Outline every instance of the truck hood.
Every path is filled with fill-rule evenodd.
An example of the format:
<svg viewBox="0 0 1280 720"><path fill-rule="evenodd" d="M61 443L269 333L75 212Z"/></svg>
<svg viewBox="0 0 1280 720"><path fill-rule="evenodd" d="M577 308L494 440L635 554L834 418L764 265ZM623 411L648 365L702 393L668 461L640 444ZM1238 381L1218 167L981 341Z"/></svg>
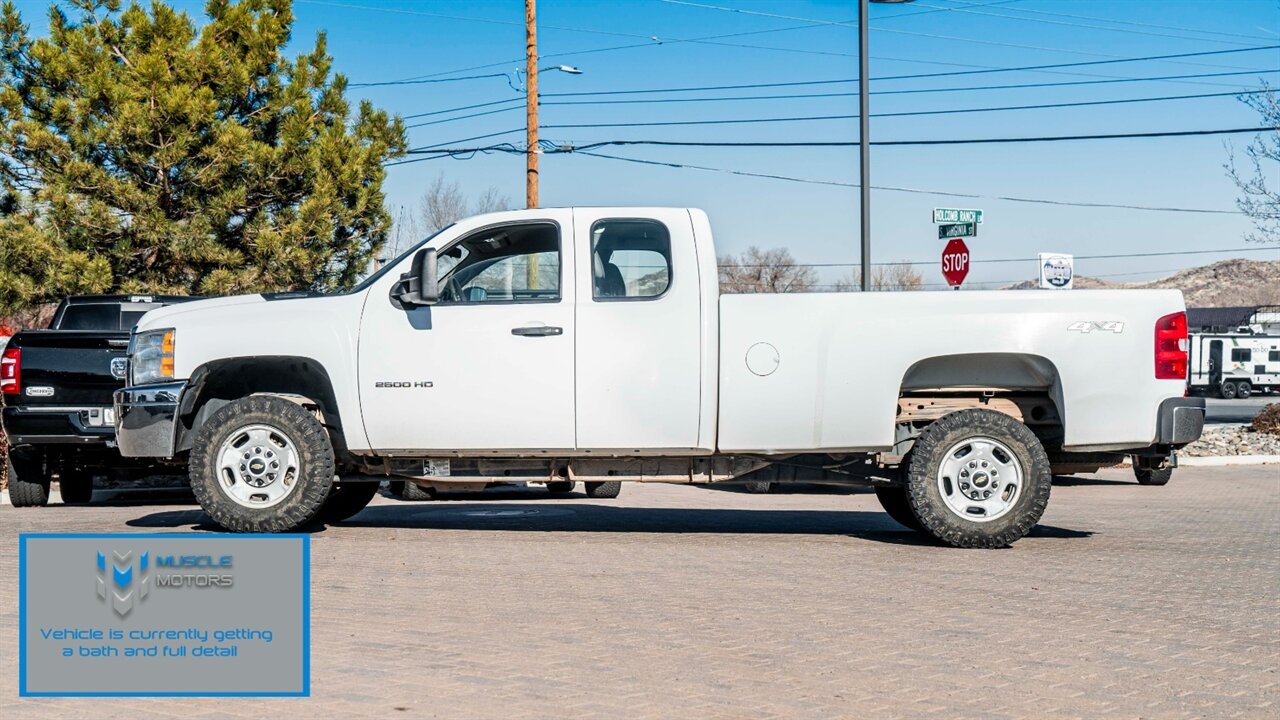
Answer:
<svg viewBox="0 0 1280 720"><path fill-rule="evenodd" d="M134 330L139 331L168 327L177 317L235 306L268 302L267 298L260 294L251 294L207 299L172 305L147 312L139 321Z"/></svg>

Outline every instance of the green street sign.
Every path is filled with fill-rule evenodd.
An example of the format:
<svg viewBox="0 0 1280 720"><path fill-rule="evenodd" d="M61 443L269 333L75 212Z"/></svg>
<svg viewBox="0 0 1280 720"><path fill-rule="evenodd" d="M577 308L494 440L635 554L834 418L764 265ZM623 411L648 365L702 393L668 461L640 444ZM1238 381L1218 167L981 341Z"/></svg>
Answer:
<svg viewBox="0 0 1280 720"><path fill-rule="evenodd" d="M973 222L964 222L962 223L942 224L938 226L938 235L939 239L945 239L963 237L976 237L977 233L977 224Z"/></svg>
<svg viewBox="0 0 1280 720"><path fill-rule="evenodd" d="M935 208L933 211L933 223L973 223L978 224L982 223L983 210L977 209L969 209Z"/></svg>

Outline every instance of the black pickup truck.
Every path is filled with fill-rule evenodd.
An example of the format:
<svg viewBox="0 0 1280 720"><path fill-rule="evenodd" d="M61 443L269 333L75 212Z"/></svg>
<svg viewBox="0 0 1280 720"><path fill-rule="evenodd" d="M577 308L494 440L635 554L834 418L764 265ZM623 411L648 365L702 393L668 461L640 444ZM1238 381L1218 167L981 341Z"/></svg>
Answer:
<svg viewBox="0 0 1280 720"><path fill-rule="evenodd" d="M115 447L112 393L125 385L126 353L132 327L145 312L172 303L195 299L186 296L81 296L65 299L56 310L48 329L23 331L10 338L0 357L0 394L4 405L0 415L10 447L8 465L10 499L14 506L41 506L47 504L51 479L57 475L64 503L87 503L92 495L94 475L109 474L126 477L150 474L155 468L120 456Z"/></svg>

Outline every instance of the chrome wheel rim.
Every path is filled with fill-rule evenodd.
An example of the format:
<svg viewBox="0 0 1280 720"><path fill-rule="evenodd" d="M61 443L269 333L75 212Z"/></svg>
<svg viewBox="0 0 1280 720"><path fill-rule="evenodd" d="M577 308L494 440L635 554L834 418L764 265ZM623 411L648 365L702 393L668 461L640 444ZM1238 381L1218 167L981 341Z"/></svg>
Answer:
<svg viewBox="0 0 1280 720"><path fill-rule="evenodd" d="M294 443L283 431L270 425L254 424L234 430L221 445L218 455L218 474L219 484L225 495L238 504L250 508L267 508L280 503L294 491L300 474L299 456Z"/></svg>
<svg viewBox="0 0 1280 720"><path fill-rule="evenodd" d="M1020 497L1023 486L1023 472L1016 456L1008 446L992 438L974 437L955 443L944 455L937 477L938 490L947 508L959 517L972 522L991 522L1010 512Z"/></svg>

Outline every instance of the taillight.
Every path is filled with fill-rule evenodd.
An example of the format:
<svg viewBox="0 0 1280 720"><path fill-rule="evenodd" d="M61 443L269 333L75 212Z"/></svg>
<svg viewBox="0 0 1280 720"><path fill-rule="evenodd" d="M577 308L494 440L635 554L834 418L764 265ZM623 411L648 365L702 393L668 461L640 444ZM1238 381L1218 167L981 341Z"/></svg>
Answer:
<svg viewBox="0 0 1280 720"><path fill-rule="evenodd" d="M1187 379L1188 361L1188 331L1185 311L1162 316L1155 324L1155 379L1174 379L1183 380Z"/></svg>
<svg viewBox="0 0 1280 720"><path fill-rule="evenodd" d="M18 395L21 391L21 351L17 348L5 349L0 357L0 393L7 395Z"/></svg>

